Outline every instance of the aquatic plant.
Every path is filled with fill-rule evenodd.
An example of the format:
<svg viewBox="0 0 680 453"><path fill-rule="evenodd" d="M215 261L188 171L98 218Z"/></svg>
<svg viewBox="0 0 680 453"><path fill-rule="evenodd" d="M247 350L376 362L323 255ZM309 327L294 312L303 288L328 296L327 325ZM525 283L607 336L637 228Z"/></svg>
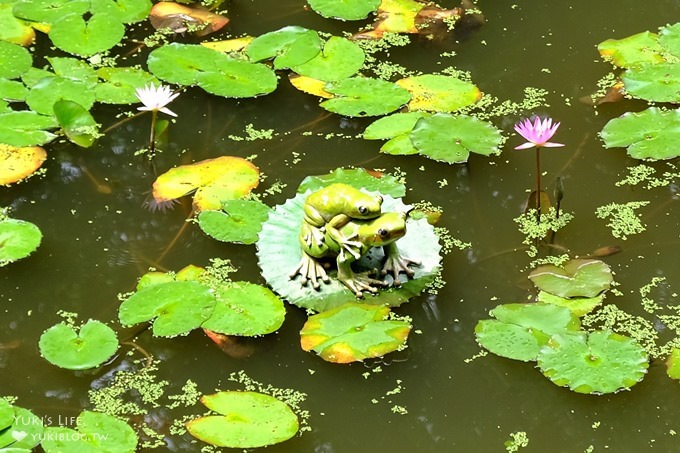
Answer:
<svg viewBox="0 0 680 453"><path fill-rule="evenodd" d="M122 420L107 414L90 411L84 411L75 418L76 424L74 429L63 426L50 426L45 429L41 446L46 453L74 453L84 451L107 451L113 453L131 453L136 451L138 438L132 427Z"/></svg>
<svg viewBox="0 0 680 453"><path fill-rule="evenodd" d="M179 96L179 93L173 93L169 87L164 85L155 86L154 84L150 84L136 90L136 96L143 105L137 109L141 111L147 111L151 112L151 123L150 130L149 147L152 154L155 150L156 138L156 122L158 112L162 112L176 118L177 114L170 110L167 105Z"/></svg>
<svg viewBox="0 0 680 453"><path fill-rule="evenodd" d="M0 209L0 267L4 266L15 261L25 258L35 251L39 246L42 240L42 233L38 226L29 221L9 218L7 209Z"/></svg>
<svg viewBox="0 0 680 453"><path fill-rule="evenodd" d="M119 343L115 331L101 321L90 320L78 327L62 322L51 327L42 334L38 344L42 356L51 363L62 368L74 370L81 370L96 367L107 361L118 349Z"/></svg>
<svg viewBox="0 0 680 453"><path fill-rule="evenodd" d="M44 428L44 424L42 419L29 410L21 407L10 404L6 399L0 397L0 450L22 452L30 451L40 443L43 437Z"/></svg>

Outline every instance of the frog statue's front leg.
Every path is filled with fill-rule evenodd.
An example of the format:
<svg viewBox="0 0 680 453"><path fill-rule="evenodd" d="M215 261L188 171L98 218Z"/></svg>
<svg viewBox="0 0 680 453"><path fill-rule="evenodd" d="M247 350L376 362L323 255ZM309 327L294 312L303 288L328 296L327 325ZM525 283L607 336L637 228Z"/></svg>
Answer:
<svg viewBox="0 0 680 453"><path fill-rule="evenodd" d="M420 266L421 263L401 256L395 242L383 246L386 258L381 273L383 275L391 274L394 280L394 285L399 285L400 281L398 277L399 273L403 272L410 278L414 277L415 271L409 268L410 265Z"/></svg>

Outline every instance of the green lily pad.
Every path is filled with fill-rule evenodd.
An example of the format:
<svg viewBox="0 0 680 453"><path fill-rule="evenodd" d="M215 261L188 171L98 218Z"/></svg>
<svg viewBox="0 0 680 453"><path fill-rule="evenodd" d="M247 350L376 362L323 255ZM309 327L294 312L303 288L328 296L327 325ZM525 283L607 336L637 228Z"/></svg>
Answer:
<svg viewBox="0 0 680 453"><path fill-rule="evenodd" d="M680 57L680 22L663 27L659 31L658 36L659 42L665 51L676 57Z"/></svg>
<svg viewBox="0 0 680 453"><path fill-rule="evenodd" d="M627 152L632 157L652 161L656 160L669 159L680 156L680 149L676 146L680 138L680 112L676 110L665 110L652 107L638 113L628 112L617 118L612 119L605 125L600 134L606 148L619 147L627 147Z"/></svg>
<svg viewBox="0 0 680 453"><path fill-rule="evenodd" d="M680 380L680 348L673 348L666 363L667 369L667 375L673 379ZM0 427L2 426L0 423Z"/></svg>
<svg viewBox="0 0 680 453"><path fill-rule="evenodd" d="M32 86L26 98L26 102L33 111L45 115L54 115L54 104L60 100L66 100L74 102L89 110L93 105L95 101L94 86L79 80L75 80L56 76L41 79L36 85Z"/></svg>
<svg viewBox="0 0 680 453"><path fill-rule="evenodd" d="M17 147L23 147L44 144L54 139L55 135L45 129L57 128L58 124L54 117L41 115L32 111L12 111L5 113L0 113L0 142L9 145Z"/></svg>
<svg viewBox="0 0 680 453"><path fill-rule="evenodd" d="M215 289L215 296L217 300L213 313L203 324L202 328L227 335L252 336L264 335L278 330L283 323L286 311L283 302L269 289L260 285L246 282L234 282L221 285Z"/></svg>
<svg viewBox="0 0 680 453"><path fill-rule="evenodd" d="M109 359L117 350L119 345L116 333L105 324L95 320L89 320L76 331L74 327L62 322L51 327L42 334L39 341L39 348L42 356L51 363L62 368L74 370L79 370L97 367Z"/></svg>
<svg viewBox="0 0 680 453"><path fill-rule="evenodd" d="M620 39L609 39L598 44L598 50L601 56L619 67L628 68L647 63L659 63L664 61L661 55L663 48L659 43L657 34L646 31Z"/></svg>
<svg viewBox="0 0 680 453"><path fill-rule="evenodd" d="M302 181L297 190L297 193L303 193L309 191L315 191L332 184L337 183L342 183L350 185L358 189L363 189L370 192L379 192L390 196L394 198L399 198L405 196L406 186L395 177L389 174L384 174L374 175L362 168L355 168L351 169L343 168L338 168L327 174L322 175L308 176Z"/></svg>
<svg viewBox="0 0 680 453"><path fill-rule="evenodd" d="M11 426L14 422L14 410L11 404L6 400L0 397L0 432ZM0 444L0 449L4 446Z"/></svg>
<svg viewBox="0 0 680 453"><path fill-rule="evenodd" d="M589 333L559 334L552 337L547 345L542 348L538 356L538 366L544 375L557 385L569 387L573 392L591 394L607 394L630 388L644 378L648 367L648 356L644 349L630 338L607 331L597 331Z"/></svg>
<svg viewBox="0 0 680 453"><path fill-rule="evenodd" d="M237 98L252 97L269 93L275 90L277 85L276 75L268 66L234 59L223 53L198 45L178 44L174 43L157 48L150 53L147 62L150 72L159 78L168 82L183 85L198 85L206 91L220 96Z"/></svg>
<svg viewBox="0 0 680 453"><path fill-rule="evenodd" d="M83 411L76 419L76 430L62 426L49 427L45 430L44 439L41 445L46 453L77 453L86 452L131 453L136 451L138 440L135 431L125 422L111 415L90 411Z"/></svg>
<svg viewBox="0 0 680 453"><path fill-rule="evenodd" d="M42 441L44 428L43 420L28 410L17 406L11 406L11 421L9 425L5 427L0 427L0 451L9 453L14 452L29 452ZM7 410L5 401L3 410L6 415Z"/></svg>
<svg viewBox="0 0 680 453"><path fill-rule="evenodd" d="M410 133L420 119L429 115L424 112L406 112L404 113L395 113L377 120L372 123L364 130L363 139L373 140L388 139Z"/></svg>
<svg viewBox="0 0 680 453"><path fill-rule="evenodd" d="M298 237L304 214L304 203L310 192L304 192L276 207L262 227L257 244L258 263L265 279L277 294L296 306L320 312L357 300L355 294L335 278L336 272L333 268L329 272L330 282L321 284L320 289L316 290L310 285L303 286L298 279L292 281L288 276L298 265L302 255ZM395 243L401 255L420 262L420 266L411 267L415 274L413 278L406 280L405 276L400 276L401 285L381 290L375 295L367 296L364 303L376 305L398 306L419 294L432 282L440 267L440 244L432 226L424 219L415 220L409 218L406 225L407 233ZM382 248L375 248L356 263L356 271L366 271L381 267L384 260L384 254ZM405 211L407 207L399 200L383 194L382 212ZM392 277L388 275L385 282L390 282Z"/></svg>
<svg viewBox="0 0 680 453"><path fill-rule="evenodd" d="M41 242L42 238L42 234L39 228L35 224L22 220L5 218L0 218L0 267L28 256L37 249Z"/></svg>
<svg viewBox="0 0 680 453"><path fill-rule="evenodd" d="M359 117L384 115L392 112L407 104L411 98L410 92L393 83L382 80L362 77L353 77L327 84L325 89L336 97L323 101L319 106L331 112L350 117Z"/></svg>
<svg viewBox="0 0 680 453"><path fill-rule="evenodd" d="M19 45L4 41L0 41L0 78L14 79L20 76L28 70L32 65L32 57L28 50Z"/></svg>
<svg viewBox="0 0 680 453"><path fill-rule="evenodd" d="M92 88L97 84L98 80L97 72L86 62L73 57L50 57L48 59L55 75L63 78L85 83L88 87Z"/></svg>
<svg viewBox="0 0 680 453"><path fill-rule="evenodd" d="M245 53L252 61L257 62L273 58L274 69L286 69L306 63L319 54L321 47L321 39L316 31L297 26L288 26L279 30L267 33L257 37L249 43L245 49Z"/></svg>
<svg viewBox="0 0 680 453"><path fill-rule="evenodd" d="M359 20L364 19L377 10L382 1L378 0L308 0L309 6L316 12L323 17L344 20Z"/></svg>
<svg viewBox="0 0 680 453"><path fill-rule="evenodd" d="M475 327L475 336L480 345L494 354L511 359L525 361L534 361L543 345L545 345L553 334L570 331L577 331L580 326L579 319L566 308L554 305L529 303L524 304L517 303L500 305L489 312L495 319L480 320Z"/></svg>
<svg viewBox="0 0 680 453"><path fill-rule="evenodd" d="M155 336L171 337L188 334L192 330L201 326L201 324L211 316L216 303L215 297L208 287L193 281L174 281L145 287L132 295L119 306L119 319L122 324L128 326L147 321L153 320L153 332Z"/></svg>
<svg viewBox="0 0 680 453"><path fill-rule="evenodd" d="M325 44L321 52L305 63L291 66L292 70L301 75L315 79L325 81L336 81L351 77L356 74L363 65L365 60L365 55L362 49L355 43L348 39L336 36L332 36Z"/></svg>
<svg viewBox="0 0 680 453"><path fill-rule="evenodd" d="M536 287L551 294L566 298L577 297L595 297L609 288L613 280L611 270L607 264L599 260L589 259L571 259L560 267L550 264L539 266L530 273L528 277Z"/></svg>
<svg viewBox="0 0 680 453"><path fill-rule="evenodd" d="M205 406L222 415L210 415L189 421L186 425L188 432L193 436L214 446L234 448L257 448L282 442L289 439L295 435L299 428L299 423L296 415L287 404L269 395L253 392L224 391L209 395L204 395L200 400Z"/></svg>
<svg viewBox="0 0 680 453"><path fill-rule="evenodd" d="M537 301L539 302L556 305L568 308L573 314L579 317L591 312L603 302L605 296L604 294L600 294L594 297L574 297L566 298L554 295L541 290L537 296Z"/></svg>
<svg viewBox="0 0 680 453"><path fill-rule="evenodd" d="M409 111L452 112L473 104L481 98L482 93L475 85L452 76L426 74L398 80L396 83L410 92L412 97L408 105Z"/></svg>
<svg viewBox="0 0 680 453"><path fill-rule="evenodd" d="M35 22L51 24L66 16L71 14L82 15L86 13L91 5L91 0L19 0L14 3L13 13L18 17Z"/></svg>
<svg viewBox="0 0 680 453"><path fill-rule="evenodd" d="M32 27L26 22L15 17L12 11L14 2L10 2L6 3L0 3L0 22L3 26L0 29L0 41L8 42L25 46L31 45L35 39L35 33Z"/></svg>
<svg viewBox="0 0 680 453"><path fill-rule="evenodd" d="M81 14L71 14L64 16L52 24L49 32L49 36L55 46L69 53L81 56L90 56L110 49L120 42L125 33L125 25L109 15L101 13L93 13L86 20Z"/></svg>
<svg viewBox="0 0 680 453"><path fill-rule="evenodd" d="M212 210L202 211L198 217L199 226L204 232L215 239L225 242L233 242L247 244L252 244L256 242L263 222L267 219L271 208L263 203L253 200L228 200L223 203L222 211Z"/></svg>
<svg viewBox="0 0 680 453"><path fill-rule="evenodd" d="M335 308L309 317L300 331L302 349L306 351L314 350L324 360L335 363L349 363L363 360L367 358L381 357L404 346L411 328L410 323L404 320L387 320L390 311L389 307L364 304L348 303Z"/></svg>
<svg viewBox="0 0 680 453"><path fill-rule="evenodd" d="M24 84L18 81L5 79L0 79L0 100L4 100L16 102L17 101L24 101L26 97L28 91Z"/></svg>
<svg viewBox="0 0 680 453"><path fill-rule="evenodd" d="M100 13L114 17L118 21L129 24L141 21L147 18L151 9L153 3L149 0L99 0L91 3L91 10L93 14Z"/></svg>
<svg viewBox="0 0 680 453"><path fill-rule="evenodd" d="M99 136L99 125L94 119L87 109L75 102L67 100L59 100L54 105L54 113L68 139L79 146L86 148L90 147Z"/></svg>
<svg viewBox="0 0 680 453"><path fill-rule="evenodd" d="M436 114L431 116L423 117L417 122L410 135L411 141L420 154L432 159L449 163L459 163L466 162L471 152L487 156L500 153L499 146L505 141L500 131L491 124L471 116L463 115Z"/></svg>
<svg viewBox="0 0 680 453"><path fill-rule="evenodd" d="M621 76L626 92L632 96L642 99L655 102L663 102L680 103L680 62L651 64L639 66L626 70Z"/></svg>
<svg viewBox="0 0 680 453"><path fill-rule="evenodd" d="M107 67L103 67L96 70L97 76L103 80L95 86L95 97L98 102L113 104L130 104L140 102L136 95L136 89L150 84L159 85L158 80L151 74L138 68L130 67L119 67L115 68Z"/></svg>
<svg viewBox="0 0 680 453"><path fill-rule="evenodd" d="M220 209L224 201L242 198L259 184L259 169L249 161L240 157L230 156L221 156L217 158L208 159L191 164L183 165L173 168L158 176L153 185L153 196L156 201L163 202L179 198L194 192L194 207L197 212L205 210L216 210Z"/></svg>

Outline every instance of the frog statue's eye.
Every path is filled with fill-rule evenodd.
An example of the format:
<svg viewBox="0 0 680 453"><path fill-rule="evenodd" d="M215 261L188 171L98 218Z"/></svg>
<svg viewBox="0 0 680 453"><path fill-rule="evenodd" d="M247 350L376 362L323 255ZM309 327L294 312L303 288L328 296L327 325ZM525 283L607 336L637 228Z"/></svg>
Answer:
<svg viewBox="0 0 680 453"><path fill-rule="evenodd" d="M368 211L367 207L362 205L363 206L359 206L358 209L359 213L363 215L368 213Z"/></svg>
<svg viewBox="0 0 680 453"><path fill-rule="evenodd" d="M378 231L379 236L385 238L383 237L387 237L389 235L389 231L383 228L380 228Z"/></svg>

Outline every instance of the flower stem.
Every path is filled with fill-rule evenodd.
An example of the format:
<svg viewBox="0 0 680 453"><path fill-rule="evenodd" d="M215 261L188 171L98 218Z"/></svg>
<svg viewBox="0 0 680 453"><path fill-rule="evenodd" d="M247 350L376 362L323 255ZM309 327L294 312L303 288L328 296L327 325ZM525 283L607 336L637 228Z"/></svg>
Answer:
<svg viewBox="0 0 680 453"><path fill-rule="evenodd" d="M537 146L535 151L536 159L536 207L537 223L541 224L540 223L541 209L541 181L540 158L540 147Z"/></svg>
<svg viewBox="0 0 680 453"><path fill-rule="evenodd" d="M156 125L157 113L156 109L151 111L152 115L151 123L150 140L149 146L151 157L155 151L155 143Z"/></svg>

